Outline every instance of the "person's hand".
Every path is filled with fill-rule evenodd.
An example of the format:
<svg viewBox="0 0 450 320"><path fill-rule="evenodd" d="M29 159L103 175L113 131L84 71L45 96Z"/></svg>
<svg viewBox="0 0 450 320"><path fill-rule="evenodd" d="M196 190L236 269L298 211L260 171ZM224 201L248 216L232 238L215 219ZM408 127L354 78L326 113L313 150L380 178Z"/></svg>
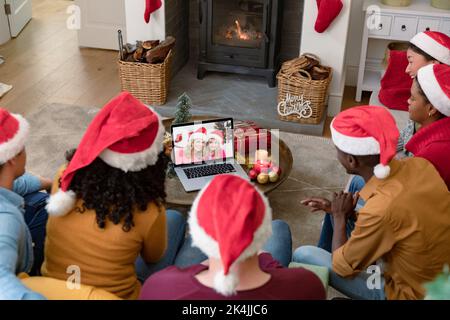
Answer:
<svg viewBox="0 0 450 320"><path fill-rule="evenodd" d="M334 193L333 199L331 202L331 212L335 220L347 221L351 217L355 216L355 209L359 196L358 192L354 195L351 193L346 193L342 191L338 193Z"/></svg>
<svg viewBox="0 0 450 320"><path fill-rule="evenodd" d="M39 179L41 183L41 188L47 192L50 193L52 187L53 181L54 180L50 179L44 177L38 176Z"/></svg>
<svg viewBox="0 0 450 320"><path fill-rule="evenodd" d="M312 212L320 211L331 212L331 203L328 199L317 197L312 197L306 199L302 201L301 202L302 205L310 207Z"/></svg>

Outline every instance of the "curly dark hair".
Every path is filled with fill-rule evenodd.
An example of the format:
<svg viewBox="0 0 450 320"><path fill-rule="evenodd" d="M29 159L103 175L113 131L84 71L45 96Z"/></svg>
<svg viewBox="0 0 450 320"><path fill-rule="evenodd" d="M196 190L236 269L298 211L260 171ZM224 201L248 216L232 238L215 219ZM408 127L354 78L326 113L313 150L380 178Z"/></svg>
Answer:
<svg viewBox="0 0 450 320"><path fill-rule="evenodd" d="M96 221L99 227L103 229L105 228L107 218L116 225L123 221L123 225L122 229L126 232L130 231L134 225L133 218L133 214L134 210L145 211L148 205L153 202L159 207L164 206L166 197L165 188L166 169L170 159L162 151L158 157L156 164L137 172L127 172L111 167L98 157L89 165L77 171L74 176L69 188L76 193L76 197L84 201L82 208L75 209L82 214L87 210L94 210L96 213ZM66 152L66 159L70 162L76 150L74 149Z"/></svg>

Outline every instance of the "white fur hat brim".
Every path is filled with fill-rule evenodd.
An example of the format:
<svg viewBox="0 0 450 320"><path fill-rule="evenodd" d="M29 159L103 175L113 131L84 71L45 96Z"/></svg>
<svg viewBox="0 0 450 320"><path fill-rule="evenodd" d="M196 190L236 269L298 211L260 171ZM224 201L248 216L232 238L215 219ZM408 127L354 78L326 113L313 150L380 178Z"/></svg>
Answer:
<svg viewBox="0 0 450 320"><path fill-rule="evenodd" d="M17 155L24 149L26 141L28 137L29 133L29 124L27 120L18 114L10 114L17 120L19 124L18 130L12 139L0 144L0 164L3 164L14 158Z"/></svg>
<svg viewBox="0 0 450 320"><path fill-rule="evenodd" d="M158 160L159 154L163 151L164 147L163 143L164 141L165 128L161 118L153 109L149 107L157 116L159 125L156 137L150 148L141 152L131 153L121 153L113 151L109 149L105 149L99 156L105 163L114 168L120 169L125 172L138 172L150 166L155 165Z"/></svg>
<svg viewBox="0 0 450 320"><path fill-rule="evenodd" d="M334 130L333 121L331 125L332 140L336 147L340 150L350 155L359 156L376 155L380 154L380 144L375 138L371 137L352 137L342 134L335 129ZM390 167L387 165L378 164L374 169L374 175L379 179L386 179L390 174Z"/></svg>
<svg viewBox="0 0 450 320"><path fill-rule="evenodd" d="M198 140L206 141L207 140L207 136L205 134L201 133L196 133L192 134L189 138L189 141Z"/></svg>
<svg viewBox="0 0 450 320"><path fill-rule="evenodd" d="M440 62L445 64L450 65L450 50L446 47L435 40L424 32L421 32L412 38L410 42Z"/></svg>
<svg viewBox="0 0 450 320"><path fill-rule="evenodd" d="M428 65L420 69L419 69L417 77L419 83L422 89L430 102L439 112L448 117L450 117L450 99L448 95L444 92L435 75L434 70L434 65Z"/></svg>

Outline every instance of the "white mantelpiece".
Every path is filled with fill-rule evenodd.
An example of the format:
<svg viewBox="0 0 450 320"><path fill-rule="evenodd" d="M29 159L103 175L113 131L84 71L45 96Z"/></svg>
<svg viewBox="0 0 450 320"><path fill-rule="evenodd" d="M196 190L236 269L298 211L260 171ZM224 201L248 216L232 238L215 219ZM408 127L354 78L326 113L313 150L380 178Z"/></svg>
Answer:
<svg viewBox="0 0 450 320"><path fill-rule="evenodd" d="M314 27L318 12L316 1L305 1L301 42L300 53L311 53L315 54L321 58L322 64L329 66L333 69L333 79L329 90L328 113L329 116L334 116L340 112L342 104L346 77L346 49L349 30L350 16L352 0L343 0L344 6L340 14L324 33L317 33L314 29Z"/></svg>

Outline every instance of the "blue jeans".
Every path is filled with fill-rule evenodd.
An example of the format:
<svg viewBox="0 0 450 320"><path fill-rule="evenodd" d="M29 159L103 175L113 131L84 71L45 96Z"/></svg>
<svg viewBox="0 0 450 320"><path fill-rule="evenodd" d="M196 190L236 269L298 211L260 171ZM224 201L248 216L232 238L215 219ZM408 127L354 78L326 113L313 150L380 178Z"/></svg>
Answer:
<svg viewBox="0 0 450 320"><path fill-rule="evenodd" d="M322 228L318 245L318 247L323 249L331 253L332 249L332 242L334 226L332 215L326 212L323 222ZM361 191L365 185L365 182L363 178L359 176L355 176L352 180L350 184L348 192L355 193ZM355 220L349 219L347 222L346 229L347 237L349 238L355 226ZM364 200L359 199L356 209L357 211L364 206Z"/></svg>
<svg viewBox="0 0 450 320"><path fill-rule="evenodd" d="M382 275L379 280L380 285L378 288L370 289L367 282L374 283L368 278L373 275L370 273L362 272L351 278L344 278L336 274L332 269L332 254L320 248L312 246L304 246L295 250L293 257L294 262L327 267L329 270L329 281L331 286L352 299L367 300L386 300L384 289L384 279Z"/></svg>
<svg viewBox="0 0 450 320"><path fill-rule="evenodd" d="M49 196L47 193L39 192L31 193L24 196L25 204L25 213L24 218L32 237L33 245L34 261L32 269L30 273L31 276L35 276L40 275L40 269L44 259L44 249L46 233L46 226L48 218L48 214L45 208Z"/></svg>
<svg viewBox="0 0 450 320"><path fill-rule="evenodd" d="M275 260L285 267L289 266L292 256L292 240L290 228L287 223L281 220L272 221L272 235L267 241L263 249L262 250L271 254ZM192 246L192 240L190 236L188 236L175 260L175 266L182 268L201 263L209 258L199 249Z"/></svg>
<svg viewBox="0 0 450 320"><path fill-rule="evenodd" d="M165 254L158 263L148 264L139 256L135 264L136 272L138 278L142 283L152 274L174 264L175 259L179 250L184 241L186 229L186 220L182 214L173 210L167 210L166 215L168 239L167 248Z"/></svg>

